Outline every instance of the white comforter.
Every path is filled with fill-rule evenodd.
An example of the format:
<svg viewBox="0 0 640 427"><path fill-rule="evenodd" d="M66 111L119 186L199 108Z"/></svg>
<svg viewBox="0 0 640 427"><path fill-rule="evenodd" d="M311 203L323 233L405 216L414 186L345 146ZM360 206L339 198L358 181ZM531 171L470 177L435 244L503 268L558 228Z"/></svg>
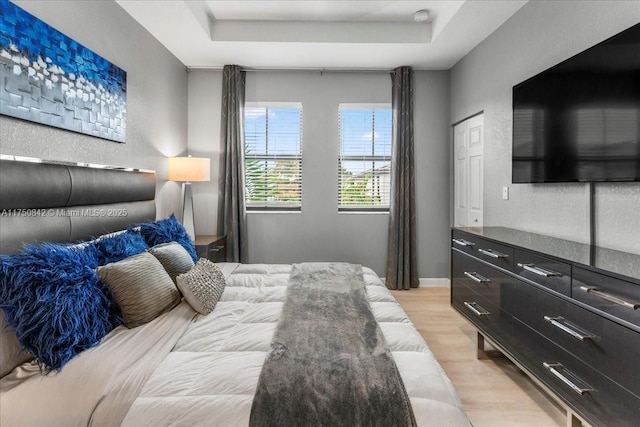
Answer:
<svg viewBox="0 0 640 427"><path fill-rule="evenodd" d="M123 424L127 426L247 426L254 392L283 305L290 265L226 265L224 270L233 271L228 277L227 285L221 300L211 314L197 317L151 377L129 411ZM451 384L422 338L391 294L372 270L365 268L366 291L374 314L389 345L412 403L417 423L421 426L470 426Z"/></svg>
<svg viewBox="0 0 640 427"><path fill-rule="evenodd" d="M60 373L42 377L34 364L24 364L0 380L0 426L116 426L120 424L127 426L186 426L247 426L254 392L283 305L290 269L290 265L260 265L220 264L227 279L227 287L213 312L206 316L197 315L185 302L150 323L133 329L117 328L104 338L100 345L84 352L66 365ZM418 426L470 426L453 387L422 338L391 294L372 270L364 268L366 291L373 311L392 353L412 404Z"/></svg>

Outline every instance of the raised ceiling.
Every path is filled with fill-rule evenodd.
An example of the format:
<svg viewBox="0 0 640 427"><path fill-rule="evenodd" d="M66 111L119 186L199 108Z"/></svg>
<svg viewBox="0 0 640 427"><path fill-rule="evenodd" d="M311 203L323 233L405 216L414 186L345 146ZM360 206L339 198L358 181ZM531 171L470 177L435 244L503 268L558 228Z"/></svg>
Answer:
<svg viewBox="0 0 640 427"><path fill-rule="evenodd" d="M316 69L388 69L403 65L410 65L417 69L448 69L516 12L527 0L490 0L361 1L326 0L322 1L273 1L263 0L241 1L169 0L115 0L183 63L190 68L217 68L227 64L237 64L251 68ZM429 9L430 20L421 23L415 22L413 16L415 11Z"/></svg>

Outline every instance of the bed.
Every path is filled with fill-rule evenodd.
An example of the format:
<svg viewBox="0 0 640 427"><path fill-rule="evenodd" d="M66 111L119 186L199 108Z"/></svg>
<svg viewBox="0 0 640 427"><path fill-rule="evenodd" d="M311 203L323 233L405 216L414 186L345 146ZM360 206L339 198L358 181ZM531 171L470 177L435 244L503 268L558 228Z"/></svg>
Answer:
<svg viewBox="0 0 640 427"><path fill-rule="evenodd" d="M0 424L4 426L112 426L166 426L329 425L367 425L470 426L453 386L410 320L372 269L344 264L317 263L277 265L222 263L214 265L224 283L210 314L199 313L187 293L172 293L172 307L132 326L118 325L95 342L70 357L61 368L48 371L41 361L23 350L11 328L3 327L0 343L3 375L0 381ZM82 165L44 165L5 159L0 167L0 182L5 183L5 175L11 172L14 182L29 182L35 173L37 191L52 183L70 189L57 191L61 196L34 203L24 186L19 193L0 183L0 209L17 209L28 200L28 209L61 209L78 212L90 209L126 209L127 219L97 216L94 220L72 215L39 218L15 216L22 224L2 222L2 253L14 254L24 241L69 241L102 242L124 233L109 234L124 229L136 234L136 228L169 221L156 221L152 202L156 176L146 171L85 170ZM373 389L383 391L372 400L355 399L350 393L335 400L334 383L355 369L357 381L370 375L354 368L361 360L350 354L330 359L330 379L316 373L305 375L315 362L303 363L302 375L275 364L292 350L282 344L287 327L295 342L308 341L314 354L319 340L333 339L349 323L330 325L323 337L314 336L313 327L302 334L304 319L284 326L291 313L307 313L290 305L301 288L311 285L313 301L339 301L320 311L331 310L346 298L342 297L343 280L340 275L322 276L322 280L310 276L347 269L358 283L353 285L363 296L372 319L361 323L383 348L378 352L391 355L391 371L397 372L400 386L409 405L409 418L383 418L399 404L386 408L386 392L373 380ZM181 246L180 238L160 243L137 254L106 260L94 269L102 281L110 283L109 267L132 259L150 261L156 248ZM294 412L306 406L309 411L300 418L281 418L289 405ZM291 382L283 388L298 387L295 392L273 400L288 377ZM16 317L3 300L6 322ZM265 375L274 366L288 374ZM360 407L360 415L343 414L355 406ZM74 191L91 192L91 199L78 194ZM176 271L162 264L169 276ZM151 272L143 279L155 283ZM92 185L77 185L78 175L82 181ZM42 178L48 175L65 177L60 179ZM117 288L111 288L112 297L117 298ZM194 271L204 261L195 261ZM188 273L172 275L172 280ZM317 408L331 404L322 412ZM334 281L336 292L328 285ZM51 188L42 194L55 193Z"/></svg>

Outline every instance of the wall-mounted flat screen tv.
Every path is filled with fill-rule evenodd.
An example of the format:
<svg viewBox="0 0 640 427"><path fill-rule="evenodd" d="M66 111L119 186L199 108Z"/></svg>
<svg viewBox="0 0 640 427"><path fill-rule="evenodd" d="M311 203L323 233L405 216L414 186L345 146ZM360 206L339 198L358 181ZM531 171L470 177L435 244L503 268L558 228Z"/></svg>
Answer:
<svg viewBox="0 0 640 427"><path fill-rule="evenodd" d="M640 181L640 23L513 87L513 136L512 183L573 182L611 182Z"/></svg>

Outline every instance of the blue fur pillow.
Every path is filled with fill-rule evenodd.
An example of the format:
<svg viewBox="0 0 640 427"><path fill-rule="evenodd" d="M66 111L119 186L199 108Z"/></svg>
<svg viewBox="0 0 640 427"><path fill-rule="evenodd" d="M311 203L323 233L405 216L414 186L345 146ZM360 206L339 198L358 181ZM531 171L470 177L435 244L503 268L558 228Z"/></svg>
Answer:
<svg viewBox="0 0 640 427"><path fill-rule="evenodd" d="M0 256L0 306L4 311L7 323L11 326L23 347L33 355L44 372L59 370L77 354L97 344L109 331L122 322L118 307L112 302L108 289L99 282L95 269L97 265L97 248L90 246L68 246L52 244L26 245L21 253L9 256L5 255Z"/></svg>
<svg viewBox="0 0 640 427"><path fill-rule="evenodd" d="M172 215L168 218L152 222L144 223L139 225L141 235L142 235L149 247L164 243L168 243L174 241L183 246L187 251L195 263L198 259L193 241L182 224Z"/></svg>
<svg viewBox="0 0 640 427"><path fill-rule="evenodd" d="M101 237L91 242L97 249L98 254L97 258L99 267L111 263L116 262L129 257L146 251L149 247L140 233L135 230L128 230L128 231Z"/></svg>

